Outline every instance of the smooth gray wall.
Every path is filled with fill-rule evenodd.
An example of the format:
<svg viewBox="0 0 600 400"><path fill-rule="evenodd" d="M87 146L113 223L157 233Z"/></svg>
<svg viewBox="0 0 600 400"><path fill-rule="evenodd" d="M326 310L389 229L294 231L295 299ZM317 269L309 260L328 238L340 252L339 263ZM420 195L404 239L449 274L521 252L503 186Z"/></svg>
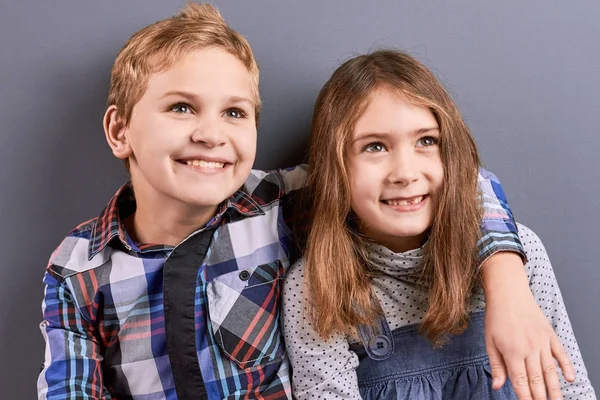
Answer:
<svg viewBox="0 0 600 400"><path fill-rule="evenodd" d="M290 165L302 159L310 122L311 109L318 90L340 62L360 52L384 46L405 48L432 68L453 92L480 146L485 164L501 178L516 218L534 229L543 239L550 254L592 382L600 385L600 349L596 344L599 330L600 278L597 249L600 236L600 214L598 210L600 167L598 158L600 115L600 1L585 1L418 1L308 0L300 1L214 1L231 25L250 40L262 70L262 95L264 103L256 167L267 168ZM101 124L112 61L127 38L142 26L175 13L184 2L155 0L103 1L4 1L0 13L0 209L2 255L0 297L0 398L34 399L36 377L43 359L43 342L38 327L43 286L40 281L49 255L67 231L83 220L96 216L125 178L122 164L113 158L104 140Z"/></svg>

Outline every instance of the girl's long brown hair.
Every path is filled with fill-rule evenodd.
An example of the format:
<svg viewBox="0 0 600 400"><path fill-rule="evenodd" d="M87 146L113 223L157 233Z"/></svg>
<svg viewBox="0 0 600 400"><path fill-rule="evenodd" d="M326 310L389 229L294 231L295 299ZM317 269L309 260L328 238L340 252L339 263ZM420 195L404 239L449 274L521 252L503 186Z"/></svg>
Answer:
<svg viewBox="0 0 600 400"><path fill-rule="evenodd" d="M310 322L317 333L326 339L334 332L353 333L359 324L374 324L381 314L381 309L374 297L371 287L372 274L364 254L364 240L353 221L350 200L351 196L346 161L346 147L356 122L366 107L373 93L378 89L392 90L403 95L416 105L428 107L437 119L440 129L440 154L444 169L444 179L429 236L424 264L424 277L430 284L428 309L420 330L434 343L442 343L446 334L457 334L465 329L468 321L470 296L477 277L476 243L480 235L481 209L477 182L479 161L476 145L453 100L431 71L406 53L392 50L383 50L353 58L340 66L323 87L316 102L313 117L309 156L310 169L307 188L312 214L305 253L305 283L308 288L307 300Z"/></svg>

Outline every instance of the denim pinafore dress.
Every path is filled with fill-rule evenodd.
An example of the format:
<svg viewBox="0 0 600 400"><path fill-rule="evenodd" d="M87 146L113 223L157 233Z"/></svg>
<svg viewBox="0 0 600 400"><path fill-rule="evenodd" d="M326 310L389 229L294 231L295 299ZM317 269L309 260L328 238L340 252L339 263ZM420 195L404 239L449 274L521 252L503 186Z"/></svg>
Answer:
<svg viewBox="0 0 600 400"><path fill-rule="evenodd" d="M517 398L509 381L499 390L492 389L492 376L484 338L484 312L472 313L468 329L462 335L453 336L442 348L434 348L429 341L418 333L418 324L410 325L391 331L385 318L380 319L377 329L360 326L359 333L362 343L351 344L351 349L358 355L360 362L357 372L360 393L364 400L387 399L430 400L512 400Z"/></svg>

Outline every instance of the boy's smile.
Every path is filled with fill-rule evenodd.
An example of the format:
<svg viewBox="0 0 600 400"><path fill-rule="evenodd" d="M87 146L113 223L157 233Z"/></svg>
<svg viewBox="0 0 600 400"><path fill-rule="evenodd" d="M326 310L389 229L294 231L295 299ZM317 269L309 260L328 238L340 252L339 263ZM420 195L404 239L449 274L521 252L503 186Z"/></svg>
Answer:
<svg viewBox="0 0 600 400"><path fill-rule="evenodd" d="M178 158L175 161L181 164L189 167L193 170L198 173L223 173L229 168L233 167L234 163L231 159L210 157L199 154L187 157Z"/></svg>
<svg viewBox="0 0 600 400"><path fill-rule="evenodd" d="M254 161L256 149L256 128L255 109L258 100L254 96L252 79L249 72L240 60L221 48L211 47L188 52L166 70L150 75L146 90L133 109L129 125L121 129L122 148L112 150L119 158L129 158L131 177L138 205L137 214L155 216L170 212L169 221L186 219L191 224L202 226L215 214L217 206L242 186L249 175Z"/></svg>

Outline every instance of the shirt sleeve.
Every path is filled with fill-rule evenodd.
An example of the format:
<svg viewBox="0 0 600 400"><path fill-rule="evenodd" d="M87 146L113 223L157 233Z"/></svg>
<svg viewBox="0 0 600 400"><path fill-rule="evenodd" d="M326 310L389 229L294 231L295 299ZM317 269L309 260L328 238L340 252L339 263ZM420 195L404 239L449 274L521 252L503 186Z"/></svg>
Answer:
<svg viewBox="0 0 600 400"><path fill-rule="evenodd" d="M284 182L285 189L285 193L288 194L297 190L304 188L307 182L308 172L308 164L301 164L296 166L288 168L277 170L281 175Z"/></svg>
<svg viewBox="0 0 600 400"><path fill-rule="evenodd" d="M491 256L495 253L501 251L517 252L526 262L526 256L523 247L519 238L516 224L511 210L509 206L503 189L497 177L492 173L484 169L480 169L478 180L482 198L483 214L481 225L481 237L477 244L479 261L481 265Z"/></svg>
<svg viewBox="0 0 600 400"><path fill-rule="evenodd" d="M302 261L298 261L292 268L286 278L284 285L282 306L284 338L292 369L292 387L294 399L360 399L356 372L359 362L357 355L349 347L348 341L344 335L338 334L325 341L314 331L306 317L306 313L304 308L303 269Z"/></svg>
<svg viewBox="0 0 600 400"><path fill-rule="evenodd" d="M107 389L103 386L101 345L100 341L95 335L95 329L82 315L75 303L72 294L64 280L47 271L44 277L45 291L42 307L43 322L39 325L46 343L45 358L42 370L38 378L38 399L99 399L108 400L112 398Z"/></svg>
<svg viewBox="0 0 600 400"><path fill-rule="evenodd" d="M308 164L302 164L291 168L283 169L278 170L285 189L281 201L283 223L290 229L295 245L291 249L289 256L292 263L301 257L302 250L305 246L309 228L310 202L304 191L306 185L308 173Z"/></svg>
<svg viewBox="0 0 600 400"><path fill-rule="evenodd" d="M575 382L568 382L559 374L563 396L565 400L571 400L596 399L596 395L588 377L586 368L574 334L552 266L545 248L540 239L535 233L525 226L519 225L520 236L529 260L526 264L530 287L536 301L548 319L568 354L575 368L576 378Z"/></svg>

